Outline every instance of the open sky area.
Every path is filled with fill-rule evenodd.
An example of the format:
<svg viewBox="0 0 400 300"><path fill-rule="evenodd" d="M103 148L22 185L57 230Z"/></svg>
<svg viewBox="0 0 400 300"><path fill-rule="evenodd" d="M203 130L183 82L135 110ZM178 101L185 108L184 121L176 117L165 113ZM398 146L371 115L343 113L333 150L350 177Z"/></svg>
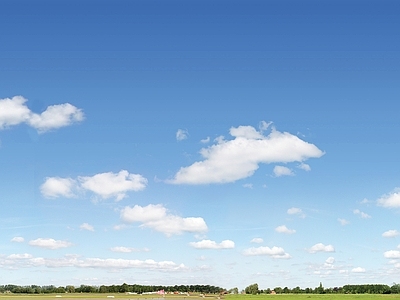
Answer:
<svg viewBox="0 0 400 300"><path fill-rule="evenodd" d="M249 284L258 283L260 289L289 286L316 287L321 281L325 287L370 283L392 284L400 281L400 101L400 1L369 1L220 0L80 1L18 1L3 0L0 7L0 283L24 285L92 285L134 283L149 285L204 284L243 289Z"/></svg>

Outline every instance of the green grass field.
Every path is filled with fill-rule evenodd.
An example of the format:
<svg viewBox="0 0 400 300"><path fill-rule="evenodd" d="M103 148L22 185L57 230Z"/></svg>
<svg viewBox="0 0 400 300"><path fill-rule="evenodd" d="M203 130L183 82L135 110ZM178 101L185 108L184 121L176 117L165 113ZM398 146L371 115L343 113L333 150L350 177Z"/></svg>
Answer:
<svg viewBox="0 0 400 300"><path fill-rule="evenodd" d="M358 295L332 294L326 294L322 295L314 294L281 294L279 295L227 295L221 298L221 300L269 300L273 299L280 300L295 300L322 299L326 300L330 299L337 300L341 299L348 300L358 299L361 300L392 299L400 299L400 294L386 295L378 295L362 294ZM145 300L158 300L163 298L158 298L155 294L153 297L149 296L118 294L109 293L101 294L81 294L77 293L75 294L51 294L29 295L7 294L0 294L0 300L33 300L46 299L75 300L79 299L83 300L87 299L88 300L112 299L116 300L120 299ZM186 297L188 296L166 296L164 300L217 300L219 296L208 296L205 298L194 296ZM114 296L114 298L108 297L106 296Z"/></svg>

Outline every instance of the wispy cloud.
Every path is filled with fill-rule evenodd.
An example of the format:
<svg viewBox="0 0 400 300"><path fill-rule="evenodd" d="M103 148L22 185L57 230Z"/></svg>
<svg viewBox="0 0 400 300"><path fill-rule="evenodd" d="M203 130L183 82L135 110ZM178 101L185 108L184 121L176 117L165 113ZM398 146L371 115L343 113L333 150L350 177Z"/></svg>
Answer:
<svg viewBox="0 0 400 300"><path fill-rule="evenodd" d="M81 230L94 231L94 227L91 225L87 223L84 223L80 225L80 228Z"/></svg>
<svg viewBox="0 0 400 300"><path fill-rule="evenodd" d="M173 179L166 181L172 184L199 184L222 183L233 182L253 175L258 168L260 164L298 162L302 162L310 158L316 158L321 157L324 153L315 146L300 139L296 136L286 132L280 132L273 129L268 136L264 136L262 131L257 131L254 127L248 126L240 126L230 128L230 135L235 139L229 140L219 139L217 143L207 148L203 148L200 152L205 160L196 162L190 166L181 168L175 175Z"/></svg>
<svg viewBox="0 0 400 300"><path fill-rule="evenodd" d="M360 209L356 209L352 211L354 212L353 213L360 216L360 217L364 219L368 219L372 217L366 213L359 210Z"/></svg>
<svg viewBox="0 0 400 300"><path fill-rule="evenodd" d="M155 205L151 204L143 207L136 204L133 208L128 206L122 209L120 214L121 218L124 222L131 223L137 222L142 223L141 227L147 227L163 233L168 236L176 234L181 234L185 232L198 233L206 232L208 229L204 219L200 217L187 217L185 218L171 214L165 207L160 204Z"/></svg>
<svg viewBox="0 0 400 300"><path fill-rule="evenodd" d="M11 98L0 99L0 129L6 128L20 124L25 123L34 128L40 133L59 128L71 125L71 124L82 121L84 117L83 111L68 103L49 106L45 111L40 114L33 113L25 104L27 100L21 96L15 96Z"/></svg>
<svg viewBox="0 0 400 300"><path fill-rule="evenodd" d="M117 247L112 247L110 250L113 252L125 253L140 252L147 252L151 251L147 248L139 249L130 247L126 247L121 246Z"/></svg>
<svg viewBox="0 0 400 300"><path fill-rule="evenodd" d="M345 219L338 218L338 222L343 226L348 225L350 222Z"/></svg>

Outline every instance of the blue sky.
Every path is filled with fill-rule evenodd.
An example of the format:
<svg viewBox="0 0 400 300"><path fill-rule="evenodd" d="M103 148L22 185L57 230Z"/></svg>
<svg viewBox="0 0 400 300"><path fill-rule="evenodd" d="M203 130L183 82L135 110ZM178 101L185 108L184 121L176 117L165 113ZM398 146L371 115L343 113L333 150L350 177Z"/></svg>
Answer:
<svg viewBox="0 0 400 300"><path fill-rule="evenodd" d="M400 274L400 169L398 165L399 142L400 4L396 1L1 1L0 6L0 188L1 211L0 282L17 284L91 285L132 283L145 284L208 284L241 289L257 281L260 288L293 287L338 286L351 283L394 283Z"/></svg>

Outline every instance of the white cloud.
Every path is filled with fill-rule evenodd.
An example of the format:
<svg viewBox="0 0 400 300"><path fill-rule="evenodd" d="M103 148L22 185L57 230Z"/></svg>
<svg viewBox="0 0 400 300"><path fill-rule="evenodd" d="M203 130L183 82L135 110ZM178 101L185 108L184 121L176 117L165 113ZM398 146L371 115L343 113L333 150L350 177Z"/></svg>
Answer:
<svg viewBox="0 0 400 300"><path fill-rule="evenodd" d="M309 253L326 252L335 252L335 250L333 246L331 245L325 245L321 243L318 243L314 245L309 249L308 250Z"/></svg>
<svg viewBox="0 0 400 300"><path fill-rule="evenodd" d="M233 241L229 240L225 240L220 243L216 243L215 241L207 240L201 240L203 241L195 242L191 242L190 245L191 246L197 249L232 249L235 247L235 243Z"/></svg>
<svg viewBox="0 0 400 300"><path fill-rule="evenodd" d="M148 180L142 176L138 174L130 174L127 170L122 170L118 173L114 173L110 172L97 174L91 177L79 177L79 180L81 183L82 188L91 191L96 194L101 196L104 199L115 197L117 201L121 200L126 197L126 193L129 191L140 191L146 188Z"/></svg>
<svg viewBox="0 0 400 300"><path fill-rule="evenodd" d="M24 103L28 100L21 96L15 96L12 98L8 98L0 99L0 130L15 125L25 123L36 129L40 133L50 130L71 125L71 124L84 120L84 115L81 109L79 109L68 103L49 106L45 111L40 114L33 113Z"/></svg>
<svg viewBox="0 0 400 300"><path fill-rule="evenodd" d="M261 238L254 238L249 242L254 243L258 243L256 244L263 243L263 239Z"/></svg>
<svg viewBox="0 0 400 300"><path fill-rule="evenodd" d="M366 269L361 267L355 267L357 268L353 268L351 271L351 272L356 273L365 273L366 271Z"/></svg>
<svg viewBox="0 0 400 300"><path fill-rule="evenodd" d="M55 240L51 238L37 238L39 239L29 241L29 245L43 248L52 249L52 250L69 247L72 246L72 243L65 241L59 240Z"/></svg>
<svg viewBox="0 0 400 300"><path fill-rule="evenodd" d="M302 218L305 218L305 214L303 213L302 209L294 207L287 209L287 214L292 215L297 215Z"/></svg>
<svg viewBox="0 0 400 300"><path fill-rule="evenodd" d="M372 217L366 213L359 210L360 209L356 209L352 211L354 212L353 213L357 215L359 215L362 217L360 218L367 219Z"/></svg>
<svg viewBox="0 0 400 300"><path fill-rule="evenodd" d="M384 253L384 257L386 258L395 259L399 259L400 257L400 251L398 250L390 250L385 252Z"/></svg>
<svg viewBox="0 0 400 300"><path fill-rule="evenodd" d="M21 243L24 242L24 238L22 237L15 237L10 240L13 242Z"/></svg>
<svg viewBox="0 0 400 300"><path fill-rule="evenodd" d="M112 247L110 250L114 252L124 253L141 252L146 252L151 251L147 248L141 249L139 249L128 247L118 246L120 247Z"/></svg>
<svg viewBox="0 0 400 300"><path fill-rule="evenodd" d="M90 191L104 199L106 199L114 197L116 201L119 201L126 197L128 191L140 191L146 188L148 180L139 174L130 174L127 170L122 170L118 173L114 173L110 172L97 174L93 176L79 176L77 180L69 178L51 177L47 177L45 181L40 188L42 195L47 198L53 198L62 196L69 198L77 196L74 191L81 190Z"/></svg>
<svg viewBox="0 0 400 300"><path fill-rule="evenodd" d="M196 162L190 166L181 168L175 175L173 179L167 181L168 183L177 184L197 184L224 183L233 182L253 175L261 163L267 164L272 163L302 162L307 159L321 157L324 153L314 145L306 142L291 134L286 132L282 133L273 129L267 137L250 126L238 126L240 127L230 129L230 134L235 139L226 141L220 138L217 143L207 148L203 148L200 152L204 160Z"/></svg>
<svg viewBox="0 0 400 300"><path fill-rule="evenodd" d="M288 176L293 176L294 174L291 169L287 168L289 167L279 166L275 166L273 170L275 177Z"/></svg>
<svg viewBox="0 0 400 300"><path fill-rule="evenodd" d="M297 231L296 230L290 229L285 226L286 225L282 225L275 228L275 230L276 232L281 233L289 234L293 234Z"/></svg>
<svg viewBox="0 0 400 300"><path fill-rule="evenodd" d="M344 219L338 218L338 222L343 226L350 224L348 223L350 222Z"/></svg>
<svg viewBox="0 0 400 300"><path fill-rule="evenodd" d="M188 132L187 130L179 129L178 130L176 133L176 137L177 141L181 141L187 139L188 137Z"/></svg>
<svg viewBox="0 0 400 300"><path fill-rule="evenodd" d="M393 192L386 194L382 196L377 200L377 204L386 208L399 208L400 206L400 188L396 188Z"/></svg>
<svg viewBox="0 0 400 300"><path fill-rule="evenodd" d="M190 217L182 218L182 217L170 214L167 209L160 204L155 205L151 204L144 207L137 205L133 207L126 207L122 209L120 215L122 220L129 223L138 222L142 223L141 227L147 227L163 233L169 236L175 234L180 234L184 232L200 233L208 230L207 226L203 218L199 217Z"/></svg>
<svg viewBox="0 0 400 300"><path fill-rule="evenodd" d="M267 247L261 247L263 246L259 247L255 247L249 248L244 250L243 255L248 256L269 256L275 258L287 259L292 257L287 253L285 252L283 248L275 246L271 248Z"/></svg>
<svg viewBox="0 0 400 300"><path fill-rule="evenodd" d="M71 198L75 196L74 192L72 191L75 189L76 185L76 181L70 178L51 177L47 177L44 183L41 185L40 190L43 196L47 198L51 198L62 197Z"/></svg>
<svg viewBox="0 0 400 300"><path fill-rule="evenodd" d="M334 257L328 257L325 262L327 264L332 265L334 263L335 259Z"/></svg>
<svg viewBox="0 0 400 300"><path fill-rule="evenodd" d="M203 143L209 143L210 141L210 137L208 137L206 138L201 140L200 142Z"/></svg>
<svg viewBox="0 0 400 300"><path fill-rule="evenodd" d="M311 168L308 164L302 163L298 165L298 169L299 168L306 171L311 171Z"/></svg>
<svg viewBox="0 0 400 300"><path fill-rule="evenodd" d="M91 225L87 223L84 223L80 225L80 229L84 230L93 231L94 231L94 227Z"/></svg>
<svg viewBox="0 0 400 300"><path fill-rule="evenodd" d="M71 255L59 258L52 258L34 257L29 254L13 254L6 257L0 257L0 267L6 266L15 268L40 267L58 268L62 267L93 268L117 270L120 269L142 269L166 271L180 271L189 269L183 264L178 264L172 261L156 261L151 259L141 260L118 259L110 258L103 259L101 258L81 258Z"/></svg>
<svg viewBox="0 0 400 300"><path fill-rule="evenodd" d="M400 235L400 232L397 230L389 230L385 232L382 235L383 237L388 238L392 238L397 236Z"/></svg>

